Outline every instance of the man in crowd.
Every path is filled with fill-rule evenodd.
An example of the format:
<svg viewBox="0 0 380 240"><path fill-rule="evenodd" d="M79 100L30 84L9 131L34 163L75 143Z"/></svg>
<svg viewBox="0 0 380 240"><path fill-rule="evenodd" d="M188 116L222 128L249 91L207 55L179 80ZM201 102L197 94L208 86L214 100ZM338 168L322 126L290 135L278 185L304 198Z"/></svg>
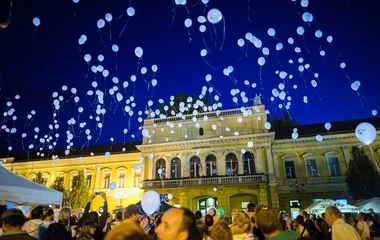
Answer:
<svg viewBox="0 0 380 240"><path fill-rule="evenodd" d="M330 206L326 208L324 216L327 224L331 227L332 235L332 239L337 240L360 240L361 238L356 230L350 225L345 222L342 218L342 214L339 209L335 206Z"/></svg>
<svg viewBox="0 0 380 240"><path fill-rule="evenodd" d="M11 209L6 211L1 215L2 227L2 229L4 233L0 238L0 240L36 240L36 238L32 237L26 232L21 230L22 227L25 223L25 219L24 215L21 210L15 209Z"/></svg>

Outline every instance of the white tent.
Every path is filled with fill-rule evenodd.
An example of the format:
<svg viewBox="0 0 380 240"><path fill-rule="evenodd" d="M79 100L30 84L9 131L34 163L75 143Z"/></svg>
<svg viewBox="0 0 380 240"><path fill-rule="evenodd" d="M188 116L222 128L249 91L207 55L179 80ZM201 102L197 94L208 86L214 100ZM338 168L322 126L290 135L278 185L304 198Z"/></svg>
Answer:
<svg viewBox="0 0 380 240"><path fill-rule="evenodd" d="M310 214L313 214L320 215L325 212L325 209L329 206L335 206L343 213L357 213L359 212L359 208L355 206L347 204L340 204L335 201L331 199L324 199L324 200L317 202L306 208L304 210Z"/></svg>
<svg viewBox="0 0 380 240"><path fill-rule="evenodd" d="M14 174L6 169L0 165L0 202L9 202L14 203L20 205L48 205L50 204L61 205L62 201L62 193L60 192L30 181Z"/></svg>
<svg viewBox="0 0 380 240"><path fill-rule="evenodd" d="M373 212L379 213L380 211L380 199L379 197L375 197L370 199L357 202L355 205L356 206L362 211L368 213L370 208L371 208L375 211Z"/></svg>

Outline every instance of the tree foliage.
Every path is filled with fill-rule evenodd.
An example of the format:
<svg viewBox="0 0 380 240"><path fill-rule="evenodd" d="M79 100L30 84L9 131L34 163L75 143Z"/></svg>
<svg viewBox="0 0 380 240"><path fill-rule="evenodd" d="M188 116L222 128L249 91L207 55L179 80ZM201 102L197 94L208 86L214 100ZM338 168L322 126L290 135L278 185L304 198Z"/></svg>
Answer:
<svg viewBox="0 0 380 240"><path fill-rule="evenodd" d="M43 177L41 172L38 172L36 178L32 181L41 185L45 185L45 183L46 183L44 178Z"/></svg>
<svg viewBox="0 0 380 240"><path fill-rule="evenodd" d="M298 121L291 117L289 113L287 112L280 117L281 118L276 117L270 118L272 117L268 117L268 121L271 122L272 129L278 129L282 128L295 127L299 125L300 125Z"/></svg>
<svg viewBox="0 0 380 240"><path fill-rule="evenodd" d="M367 199L380 196L380 176L373 163L366 154L362 148L354 147L353 146L351 154L351 159L348 165L346 180L350 193L355 200Z"/></svg>
<svg viewBox="0 0 380 240"><path fill-rule="evenodd" d="M192 114L194 110L196 110L200 113L205 112L204 108L204 106L208 107L210 103L210 99L205 97L201 100L203 103L203 105L196 106L196 108L194 108L194 104L196 103L199 98L184 93L180 93L176 96L175 96L174 100L169 102L163 103L158 106L158 111L159 109L161 113L168 115L166 116L174 116L179 113L182 112L182 114L186 115L188 114ZM185 109L184 111L180 111L180 105L182 101L184 104ZM169 109L165 110L166 106ZM189 104L192 106L188 107L188 105ZM187 100L192 100L190 101Z"/></svg>
<svg viewBox="0 0 380 240"><path fill-rule="evenodd" d="M88 184L85 178L84 173L83 171L80 171L77 177L73 180L72 187L71 191L68 192L67 197L67 201L73 209L79 208L83 208L87 202L89 197L89 189Z"/></svg>
<svg viewBox="0 0 380 240"><path fill-rule="evenodd" d="M54 181L52 185L49 187L55 190L63 193L63 198L62 203L63 201L63 206L67 206L66 202L67 204L68 191L65 190L64 186L64 182L62 178L58 177L54 180Z"/></svg>

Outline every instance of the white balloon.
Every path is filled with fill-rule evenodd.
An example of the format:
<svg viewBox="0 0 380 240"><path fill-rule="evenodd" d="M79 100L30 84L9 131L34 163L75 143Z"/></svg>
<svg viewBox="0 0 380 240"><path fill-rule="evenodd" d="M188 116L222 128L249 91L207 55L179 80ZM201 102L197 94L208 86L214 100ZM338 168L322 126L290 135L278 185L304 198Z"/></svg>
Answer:
<svg viewBox="0 0 380 240"><path fill-rule="evenodd" d="M187 27L188 28L192 26L192 20L189 18L187 18L184 22L185 27Z"/></svg>
<svg viewBox="0 0 380 240"><path fill-rule="evenodd" d="M34 17L36 18L33 18L33 23L37 28L40 24L41 23L39 18L38 17Z"/></svg>
<svg viewBox="0 0 380 240"><path fill-rule="evenodd" d="M107 21L108 22L112 21L113 17L112 14L108 13L105 15L106 22Z"/></svg>
<svg viewBox="0 0 380 240"><path fill-rule="evenodd" d="M135 50L135 55L139 58L141 58L143 54L143 49L140 47L136 47Z"/></svg>
<svg viewBox="0 0 380 240"><path fill-rule="evenodd" d="M355 130L356 137L357 137L359 141L366 145L370 145L376 139L377 133L375 128L372 124L367 122L363 122L358 125Z"/></svg>
<svg viewBox="0 0 380 240"><path fill-rule="evenodd" d="M128 7L127 11L127 15L131 17L135 15L135 9L132 7Z"/></svg>
<svg viewBox="0 0 380 240"><path fill-rule="evenodd" d="M160 199L160 197L158 193L152 190L148 190L150 191L145 192L141 201L141 205L144 212L149 215L152 214L158 210L161 204Z"/></svg>
<svg viewBox="0 0 380 240"><path fill-rule="evenodd" d="M210 9L207 15L207 18L210 23L215 24L219 23L222 20L223 16L220 10L215 8L211 9Z"/></svg>
<svg viewBox="0 0 380 240"><path fill-rule="evenodd" d="M327 122L326 124L325 122L325 128L328 132L330 130L332 126L331 127L331 123Z"/></svg>

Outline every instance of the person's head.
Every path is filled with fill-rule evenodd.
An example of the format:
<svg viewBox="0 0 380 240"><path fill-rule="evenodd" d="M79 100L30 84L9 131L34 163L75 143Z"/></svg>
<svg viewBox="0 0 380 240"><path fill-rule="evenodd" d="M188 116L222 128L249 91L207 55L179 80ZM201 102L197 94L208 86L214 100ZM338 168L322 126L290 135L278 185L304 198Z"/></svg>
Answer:
<svg viewBox="0 0 380 240"><path fill-rule="evenodd" d="M161 223L156 227L155 231L157 235L157 240L199 240L201 239L198 233L196 226L196 218L194 213L190 210L186 208L172 208L165 212L161 218Z"/></svg>
<svg viewBox="0 0 380 240"><path fill-rule="evenodd" d="M45 236L45 240L69 240L71 239L71 235L69 231L68 232L66 228L63 224L57 223L53 223L51 224L50 224L46 231Z"/></svg>
<svg viewBox="0 0 380 240"><path fill-rule="evenodd" d="M324 215L326 223L330 226L337 220L341 218L342 214L339 209L335 206L328 206L325 211Z"/></svg>
<svg viewBox="0 0 380 240"><path fill-rule="evenodd" d="M123 215L122 211L117 211L117 213L115 215L115 220L119 222L123 221Z"/></svg>
<svg viewBox="0 0 380 240"><path fill-rule="evenodd" d="M94 222L85 222L82 226L81 232L84 233L88 234L89 235L94 235L96 230L96 226Z"/></svg>
<svg viewBox="0 0 380 240"><path fill-rule="evenodd" d="M98 223L99 219L99 215L98 212L94 211L93 211L89 213L87 221L95 223Z"/></svg>
<svg viewBox="0 0 380 240"><path fill-rule="evenodd" d="M243 211L237 211L232 220L232 224L233 226L237 226L243 233L247 233L251 231L251 221L248 215L248 214Z"/></svg>
<svg viewBox="0 0 380 240"><path fill-rule="evenodd" d="M220 240L232 240L233 238L232 232L228 225L225 221L218 221L213 227L211 231L211 239Z"/></svg>
<svg viewBox="0 0 380 240"><path fill-rule="evenodd" d="M141 210L137 205L133 204L127 206L124 211L124 220L131 220L137 223L139 222L139 220L143 214Z"/></svg>
<svg viewBox="0 0 380 240"><path fill-rule="evenodd" d="M195 212L196 219L201 219L202 218L202 214L199 210Z"/></svg>
<svg viewBox="0 0 380 240"><path fill-rule="evenodd" d="M256 204L252 203L248 203L250 204L247 204L246 209L247 209L247 213L254 212L255 212Z"/></svg>
<svg viewBox="0 0 380 240"><path fill-rule="evenodd" d="M206 224L202 221L202 220L198 219L196 221L197 232L198 230L199 235L203 238L204 238L208 231Z"/></svg>
<svg viewBox="0 0 380 240"><path fill-rule="evenodd" d="M21 230L21 229L24 224L26 220L24 215L21 210L15 209L11 209L7 210L1 215L2 229L5 233L9 231L16 230Z"/></svg>
<svg viewBox="0 0 380 240"><path fill-rule="evenodd" d="M365 219L365 214L363 212L359 212L361 213L357 214L356 219L358 221L364 221Z"/></svg>
<svg viewBox="0 0 380 240"><path fill-rule="evenodd" d="M124 240L128 239L133 240L150 240L150 238L149 237L137 223L131 219L129 219L120 224L115 227L106 235L105 240Z"/></svg>
<svg viewBox="0 0 380 240"><path fill-rule="evenodd" d="M304 216L298 215L296 218L295 223L296 221L297 225L299 225L304 226L305 222L304 220Z"/></svg>
<svg viewBox="0 0 380 240"><path fill-rule="evenodd" d="M60 210L59 215L59 221L65 224L68 224L69 222L69 220L71 216L71 209L68 207L64 207Z"/></svg>
<svg viewBox="0 0 380 240"><path fill-rule="evenodd" d="M35 207L31 212L31 216L30 214L31 219L43 219L44 217L43 207L42 206L39 206Z"/></svg>
<svg viewBox="0 0 380 240"><path fill-rule="evenodd" d="M278 211L277 213L274 209L268 208L263 208L256 212L255 217L256 226L258 227L265 236L267 236L274 233L281 230L281 224L279 220Z"/></svg>
<svg viewBox="0 0 380 240"><path fill-rule="evenodd" d="M208 215L209 213L212 217L216 216L216 209L212 207L212 209L211 207L208 211Z"/></svg>
<svg viewBox="0 0 380 240"><path fill-rule="evenodd" d="M44 220L47 221L53 221L54 219L54 213L53 209L48 209L44 216Z"/></svg>
<svg viewBox="0 0 380 240"><path fill-rule="evenodd" d="M375 213L374 212L373 208L369 208L369 213L371 214Z"/></svg>
<svg viewBox="0 0 380 240"><path fill-rule="evenodd" d="M210 227L214 225L214 221L213 217L209 214L207 214L204 219L204 220L206 227Z"/></svg>

